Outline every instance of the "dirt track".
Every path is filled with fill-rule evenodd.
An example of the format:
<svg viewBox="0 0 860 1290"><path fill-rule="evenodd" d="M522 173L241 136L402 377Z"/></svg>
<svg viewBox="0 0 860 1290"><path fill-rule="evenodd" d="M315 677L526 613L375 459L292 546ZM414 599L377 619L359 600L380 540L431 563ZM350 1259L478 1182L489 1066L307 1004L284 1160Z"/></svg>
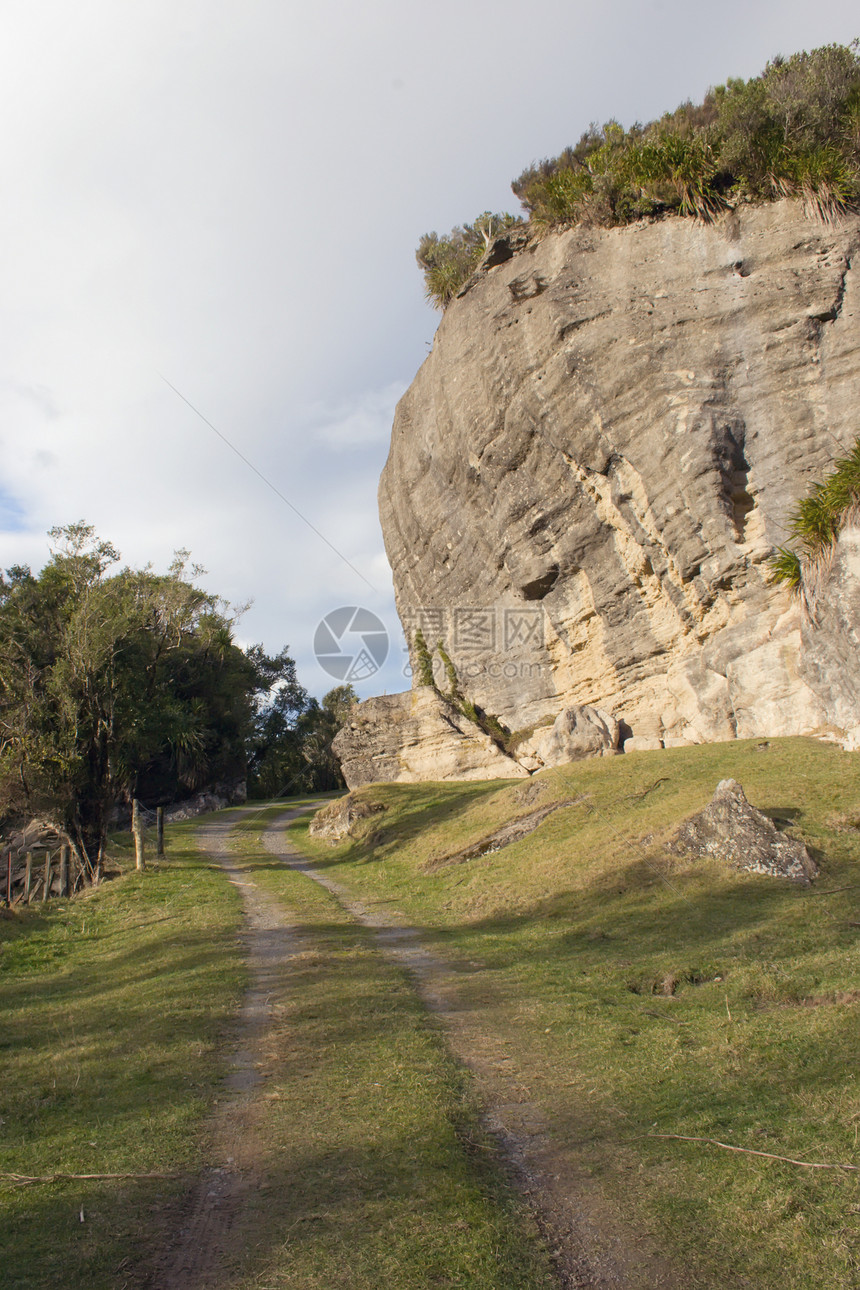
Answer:
<svg viewBox="0 0 860 1290"><path fill-rule="evenodd" d="M459 999L456 971L428 951L417 932L390 915L372 911L312 865L286 840L284 825L299 812L292 810L279 815L263 832L264 847L273 857L324 886L353 918L373 931L381 950L407 971L424 1006L442 1022L451 1053L472 1072L484 1105L486 1125L500 1143L515 1183L528 1199L553 1252L559 1286L598 1290L669 1287L677 1283L653 1252L634 1247L571 1152L554 1144L543 1118L507 1054L502 1036L488 1034L482 1016ZM208 1164L188 1198L181 1226L157 1273L148 1283L155 1290L216 1290L227 1283L223 1277L235 1251L233 1229L246 1197L260 1186L265 1107L259 1088L263 1045L282 966L297 952L300 940L279 903L248 880L243 869L231 861L228 838L232 826L258 811L253 808L201 827L200 843L242 892L245 920L245 942L252 977L240 1018L240 1040L223 1099L213 1117L208 1137Z"/></svg>

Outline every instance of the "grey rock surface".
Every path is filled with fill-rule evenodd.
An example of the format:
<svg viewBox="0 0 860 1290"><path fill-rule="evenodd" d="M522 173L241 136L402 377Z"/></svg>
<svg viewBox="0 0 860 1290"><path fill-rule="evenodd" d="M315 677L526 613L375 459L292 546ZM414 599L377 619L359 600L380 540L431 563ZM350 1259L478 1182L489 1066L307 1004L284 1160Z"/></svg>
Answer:
<svg viewBox="0 0 860 1290"><path fill-rule="evenodd" d="M812 672L801 663L804 631L800 606L767 579L767 558L787 537L786 518L795 503L855 441L860 397L860 275L852 268L860 238L860 219L829 226L806 220L798 202L740 208L707 226L678 217L611 230L578 228L533 241L507 258L491 257L442 318L431 353L399 405L379 495L383 530L406 636L421 625L428 640L444 639L468 697L518 730L578 704L610 710L648 745L810 732L833 723L833 702L848 703L829 663Z"/></svg>
<svg viewBox="0 0 860 1290"><path fill-rule="evenodd" d="M806 885L818 874L818 868L803 844L780 833L773 821L749 803L740 784L729 778L719 783L711 803L704 810L684 821L668 848L679 854L713 857L736 869L789 879Z"/></svg>
<svg viewBox="0 0 860 1290"><path fill-rule="evenodd" d="M350 790L375 782L418 782L438 780L509 779L528 777L528 771L498 748L494 741L429 685L410 692L368 699L353 709L348 723L340 730L332 745Z"/></svg>
<svg viewBox="0 0 860 1290"><path fill-rule="evenodd" d="M801 670L803 676L838 729L851 732L860 725L860 527L856 521L842 530L834 547L816 568L805 571L805 603L807 611L804 615L801 630L802 641Z"/></svg>

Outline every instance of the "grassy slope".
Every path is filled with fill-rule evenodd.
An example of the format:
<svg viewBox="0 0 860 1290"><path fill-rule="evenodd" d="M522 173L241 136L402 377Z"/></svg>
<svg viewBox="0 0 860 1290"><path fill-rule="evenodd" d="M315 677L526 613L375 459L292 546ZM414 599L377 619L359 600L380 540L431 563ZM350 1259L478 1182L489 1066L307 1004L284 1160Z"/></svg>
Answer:
<svg viewBox="0 0 860 1290"><path fill-rule="evenodd" d="M196 1170L197 1131L222 1073L220 1053L245 981L237 939L240 911L235 891L200 860L187 825L172 829L169 861L140 874L131 872L76 901L58 900L0 921L0 1171L24 1175ZM145 1250L151 1225L177 1199L182 1183L178 1180L70 1181L21 1188L0 1180L3 1286L119 1287Z"/></svg>
<svg viewBox="0 0 860 1290"><path fill-rule="evenodd" d="M543 774L549 797L583 797L579 804L552 816L530 837L498 853L427 874L424 864L480 837L525 808L515 784L376 786L362 793L389 808L368 823L376 835L332 848L307 838L306 824L294 828L298 843L356 893L390 902L410 923L423 927L438 950L465 965L462 990L506 1040L532 1095L549 1117L561 1142L576 1142L579 1158L684 1268L691 1286L856 1287L860 1282L860 1174L804 1169L696 1144L648 1138L649 1132L700 1135L810 1161L860 1162L857 1047L860 1004L860 766L857 757L808 739L705 746L578 764ZM676 822L708 801L719 778L739 778L752 802L791 824L820 860L822 876L810 891L773 879L726 872L715 863L671 859L661 845Z"/></svg>

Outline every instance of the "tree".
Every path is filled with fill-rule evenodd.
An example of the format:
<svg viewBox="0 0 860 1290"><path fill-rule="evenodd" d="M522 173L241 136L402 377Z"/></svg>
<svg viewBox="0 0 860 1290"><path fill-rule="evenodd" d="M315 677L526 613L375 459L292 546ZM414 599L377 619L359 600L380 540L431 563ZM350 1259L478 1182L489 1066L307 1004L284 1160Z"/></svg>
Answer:
<svg viewBox="0 0 860 1290"><path fill-rule="evenodd" d="M338 760L332 750L333 738L348 719L350 710L358 700L352 685L337 686L326 694L320 703L296 684L287 683L276 690L272 698L259 709L249 762L249 795L259 798L270 798L297 792L318 792L345 787Z"/></svg>
<svg viewBox="0 0 860 1290"><path fill-rule="evenodd" d="M339 762L332 748L333 739L349 718L349 713L358 700L352 685L340 685L329 691L318 706L313 700L300 724L302 728L302 752L308 766L308 782L312 792L345 787Z"/></svg>
<svg viewBox="0 0 860 1290"><path fill-rule="evenodd" d="M245 743L253 724L256 694L268 690L291 660L266 658L259 646L245 654L232 640L232 622L223 603L188 580L201 570L187 570L187 552L180 552L166 575L148 569L109 572L120 554L83 522L50 531L55 545L49 562L37 577L24 567L11 568L0 582L0 766L7 781L13 771L28 812L46 815L69 832L89 873L99 874L110 816L117 803L143 791L168 798L218 779L241 778L245 770Z"/></svg>

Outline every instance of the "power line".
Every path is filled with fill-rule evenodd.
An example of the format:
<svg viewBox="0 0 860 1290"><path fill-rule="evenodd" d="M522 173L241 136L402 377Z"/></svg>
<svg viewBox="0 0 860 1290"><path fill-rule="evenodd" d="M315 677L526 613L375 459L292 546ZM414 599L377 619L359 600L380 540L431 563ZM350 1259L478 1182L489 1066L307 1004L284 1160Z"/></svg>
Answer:
<svg viewBox="0 0 860 1290"><path fill-rule="evenodd" d="M321 532L219 429L174 385L165 377L159 373L164 382L222 441L281 501L291 509L314 534L318 537L373 591L378 591L362 572Z"/></svg>

